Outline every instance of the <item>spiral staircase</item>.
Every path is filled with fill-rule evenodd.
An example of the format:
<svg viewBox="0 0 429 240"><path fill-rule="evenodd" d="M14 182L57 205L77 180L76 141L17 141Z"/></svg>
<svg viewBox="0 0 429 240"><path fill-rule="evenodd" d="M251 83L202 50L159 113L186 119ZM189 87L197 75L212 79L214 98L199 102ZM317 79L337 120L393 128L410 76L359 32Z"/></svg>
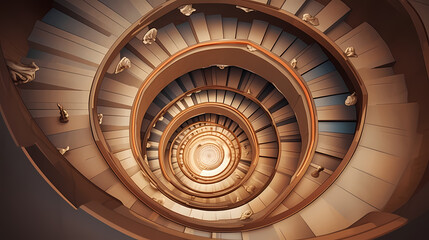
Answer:
<svg viewBox="0 0 429 240"><path fill-rule="evenodd" d="M337 239L341 238L360 239L373 238L389 232L405 224L406 219L391 213L400 207L404 180L424 145L419 116L423 106L409 98L405 74L395 71L394 65L404 59L395 59L386 43L374 27L364 21L350 25L346 19L352 10L344 1L288 0L237 1L189 0L168 1L158 0L87 0L83 1L55 0L53 7L34 27L28 39L30 48L22 63L35 62L40 69L32 82L15 87L9 78L5 62L1 60L3 87L2 110L11 132L37 170L70 205L84 210L105 223L135 238L164 239ZM130 59L131 67L119 73L112 71L123 57ZM58 102L69 112L69 123L59 122ZM156 40L148 45L143 43L146 32L157 28ZM189 17L181 13L178 9L187 3L196 9ZM346 106L345 101L350 94L358 97L355 105ZM303 20L304 14L314 16L319 24ZM6 99L20 99L16 106L7 105ZM354 47L355 56L344 54L349 47ZM67 147L68 151L62 155L56 150Z"/></svg>

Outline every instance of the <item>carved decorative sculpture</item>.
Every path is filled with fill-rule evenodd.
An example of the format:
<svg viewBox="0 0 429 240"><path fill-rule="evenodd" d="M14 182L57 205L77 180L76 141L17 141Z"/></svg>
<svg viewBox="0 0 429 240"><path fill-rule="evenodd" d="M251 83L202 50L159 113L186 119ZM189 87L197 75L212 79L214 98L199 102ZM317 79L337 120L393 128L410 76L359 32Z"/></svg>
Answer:
<svg viewBox="0 0 429 240"><path fill-rule="evenodd" d="M145 44L149 44L149 45L153 43L154 42L155 42L157 34L157 29L155 28L150 29L148 32L147 31L143 38L143 43Z"/></svg>
<svg viewBox="0 0 429 240"><path fill-rule="evenodd" d="M147 143L146 148L150 148L151 146L151 144L149 143Z"/></svg>
<svg viewBox="0 0 429 240"><path fill-rule="evenodd" d="M116 67L114 73L117 74L131 67L131 62L127 57L123 57L119 62Z"/></svg>
<svg viewBox="0 0 429 240"><path fill-rule="evenodd" d="M184 5L180 7L179 8L180 12L186 16L190 16L195 10L196 12L196 9L192 8L192 4L187 4L189 5Z"/></svg>
<svg viewBox="0 0 429 240"><path fill-rule="evenodd" d="M357 57L357 55L355 51L354 47L347 47L344 51L345 55L348 57Z"/></svg>
<svg viewBox="0 0 429 240"><path fill-rule="evenodd" d="M319 24L319 22L317 18L310 15L311 14L306 13L304 14L303 15L302 20L314 26L318 26Z"/></svg>
<svg viewBox="0 0 429 240"><path fill-rule="evenodd" d="M250 186L245 186L245 189L248 193L253 194L256 188L254 185L248 185Z"/></svg>
<svg viewBox="0 0 429 240"><path fill-rule="evenodd" d="M102 113L98 113L97 116L99 125L101 125L103 120L103 114Z"/></svg>
<svg viewBox="0 0 429 240"><path fill-rule="evenodd" d="M227 65L216 65L218 68L222 70L226 68L227 67L229 66Z"/></svg>
<svg viewBox="0 0 429 240"><path fill-rule="evenodd" d="M152 200L153 200L158 203L162 205L163 205L165 201L164 200L163 198L157 199L159 198L153 197L152 196Z"/></svg>
<svg viewBox="0 0 429 240"><path fill-rule="evenodd" d="M240 196L237 196L235 202L239 202L241 200Z"/></svg>
<svg viewBox="0 0 429 240"><path fill-rule="evenodd" d="M143 160L144 158L145 163L148 164L148 160L147 155L144 155Z"/></svg>
<svg viewBox="0 0 429 240"><path fill-rule="evenodd" d="M146 172L144 171L140 171L145 179L149 181L150 181L148 176Z"/></svg>
<svg viewBox="0 0 429 240"><path fill-rule="evenodd" d="M250 88L247 89L247 94L251 94L252 93Z"/></svg>
<svg viewBox="0 0 429 240"><path fill-rule="evenodd" d="M68 151L70 150L70 147L68 146L65 148L57 148L61 155L63 155Z"/></svg>
<svg viewBox="0 0 429 240"><path fill-rule="evenodd" d="M354 92L346 98L345 103L346 106L352 106L356 104L357 102L357 97L355 92Z"/></svg>
<svg viewBox="0 0 429 240"><path fill-rule="evenodd" d="M156 185L152 182L150 181L149 183L152 188L154 189L158 189Z"/></svg>
<svg viewBox="0 0 429 240"><path fill-rule="evenodd" d="M24 84L30 82L35 79L35 74L39 69L39 67L34 63L36 62L32 62L30 66L26 66L22 64L13 62L8 60L6 60L6 64L9 70L10 75L15 85Z"/></svg>
<svg viewBox="0 0 429 240"><path fill-rule="evenodd" d="M69 120L69 115L67 111L63 108L63 106L58 103L57 102L57 106L60 112L59 122L60 121L62 123L67 123Z"/></svg>
<svg viewBox="0 0 429 240"><path fill-rule="evenodd" d="M242 219L242 221L250 218L253 214L252 210L247 210L243 212L240 218L241 221Z"/></svg>
<svg viewBox="0 0 429 240"><path fill-rule="evenodd" d="M251 52L253 52L257 50L257 49L250 45L247 45L247 49Z"/></svg>
<svg viewBox="0 0 429 240"><path fill-rule="evenodd" d="M248 8L240 6L237 5L236 8L240 9L247 13L254 11L253 9Z"/></svg>
<svg viewBox="0 0 429 240"><path fill-rule="evenodd" d="M320 171L321 173L324 169L325 168L321 166L317 166L319 167L314 171L311 173L311 176L315 178L318 178L320 174Z"/></svg>
<svg viewBox="0 0 429 240"><path fill-rule="evenodd" d="M297 62L298 64L297 59L293 58L295 59L292 59L290 63L293 69L297 69Z"/></svg>
<svg viewBox="0 0 429 240"><path fill-rule="evenodd" d="M164 119L164 117L162 116L157 120L159 121L163 121Z"/></svg>

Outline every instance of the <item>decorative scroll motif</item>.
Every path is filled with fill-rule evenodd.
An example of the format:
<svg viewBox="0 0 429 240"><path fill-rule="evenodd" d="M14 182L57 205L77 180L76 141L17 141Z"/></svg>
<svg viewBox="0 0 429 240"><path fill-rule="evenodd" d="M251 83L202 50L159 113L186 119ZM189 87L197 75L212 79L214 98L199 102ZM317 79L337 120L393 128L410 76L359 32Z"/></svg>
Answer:
<svg viewBox="0 0 429 240"><path fill-rule="evenodd" d="M192 8L192 4L187 4L189 5L186 5L179 7L180 12L184 15L186 16L190 16L195 10L196 12L196 9Z"/></svg>
<svg viewBox="0 0 429 240"><path fill-rule="evenodd" d="M250 186L246 186L244 187L247 192L251 194L253 194L256 188L254 185L248 185Z"/></svg>
<svg viewBox="0 0 429 240"><path fill-rule="evenodd" d="M346 98L345 103L346 106L352 106L356 104L357 102L357 97L355 92L354 92Z"/></svg>
<svg viewBox="0 0 429 240"><path fill-rule="evenodd" d="M102 113L98 113L97 116L99 125L101 125L103 120L103 114Z"/></svg>
<svg viewBox="0 0 429 240"><path fill-rule="evenodd" d="M290 63L293 69L297 69L297 63L298 65L297 59L293 58L295 59L292 59Z"/></svg>
<svg viewBox="0 0 429 240"><path fill-rule="evenodd" d="M155 28L150 29L144 36L143 39L143 43L145 44L149 44L149 45L153 43L154 42L155 42L157 34L157 29Z"/></svg>
<svg viewBox="0 0 429 240"><path fill-rule="evenodd" d="M240 218L240 220L243 220L241 221L249 219L253 214L252 210L247 210L243 212Z"/></svg>
<svg viewBox="0 0 429 240"><path fill-rule="evenodd" d="M226 68L227 67L229 66L227 65L216 65L218 68L222 70Z"/></svg>
<svg viewBox="0 0 429 240"><path fill-rule="evenodd" d="M57 102L57 106L60 112L60 115L59 120L61 123L65 123L69 122L69 115L67 111L63 108L63 106L58 103Z"/></svg>
<svg viewBox="0 0 429 240"><path fill-rule="evenodd" d="M240 9L247 13L252 12L255 10L248 8L240 6L237 5L236 8Z"/></svg>
<svg viewBox="0 0 429 240"><path fill-rule="evenodd" d="M114 73L117 74L131 67L131 62L127 57L123 57L119 62L116 67Z"/></svg>
<svg viewBox="0 0 429 240"><path fill-rule="evenodd" d="M70 150L70 147L68 146L65 148L57 148L61 155L63 155L68 151Z"/></svg>
<svg viewBox="0 0 429 240"><path fill-rule="evenodd" d="M315 178L318 178L320 174L320 171L321 173L324 169L324 167L320 166L318 166L316 170L311 173L311 176Z"/></svg>
<svg viewBox="0 0 429 240"><path fill-rule="evenodd" d="M8 60L6 60L6 64L9 70L10 75L15 85L25 84L26 83L30 82L35 79L35 74L39 69L39 67L34 63L36 62L32 62L30 66L26 66L22 64L13 62Z"/></svg>
<svg viewBox="0 0 429 240"><path fill-rule="evenodd" d="M306 13L304 14L303 15L302 20L314 26L318 26L319 24L319 22L317 18L310 15L311 14Z"/></svg>
<svg viewBox="0 0 429 240"><path fill-rule="evenodd" d="M251 52L253 52L257 50L257 49L250 45L247 45L247 49Z"/></svg>
<svg viewBox="0 0 429 240"><path fill-rule="evenodd" d="M355 51L354 47L347 47L344 52L347 57L356 57L358 56Z"/></svg>

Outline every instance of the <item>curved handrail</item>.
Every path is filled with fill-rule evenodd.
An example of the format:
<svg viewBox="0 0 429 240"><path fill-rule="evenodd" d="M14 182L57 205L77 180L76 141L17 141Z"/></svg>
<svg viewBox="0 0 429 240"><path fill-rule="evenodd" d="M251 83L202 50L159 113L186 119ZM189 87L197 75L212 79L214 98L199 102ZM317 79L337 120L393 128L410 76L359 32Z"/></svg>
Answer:
<svg viewBox="0 0 429 240"><path fill-rule="evenodd" d="M236 4L252 8L292 24L309 36L316 40L337 62L334 62L342 67L346 75L353 85L358 95L362 102L357 105L360 115L358 121L356 134L351 146L343 161L328 181L319 188L318 194L310 196L313 197L320 195L338 176L354 152L360 138L360 134L362 130L366 109L367 99L366 91L356 71L340 49L329 39L319 31L312 28L294 16L282 11L263 5L248 1L238 0ZM97 79L102 79L102 76L107 68L106 63L112 61L113 55L119 51L117 47L122 45L119 43L115 43L116 47L111 48L106 56L110 56L111 59L105 58L97 72L92 91L91 92L91 105L90 103L91 112L90 117L92 126L96 126L94 117L96 112L94 101L96 100ZM133 31L128 30L121 36L122 40L130 39L147 24L154 20L154 12L145 17L131 28L135 27ZM214 1L183 1L169 2L162 5L157 14L166 12L186 3L214 3ZM309 196L309 201L303 201L306 206L313 200ZM229 4L225 0L220 0L215 3L220 3ZM290 210L287 215L282 215L282 219L290 215ZM302 172L303 168L301 168L297 175L298 177ZM94 136L97 142L103 141ZM253 46L258 50L263 48L257 46ZM99 132L93 128L95 135ZM105 159L111 159L109 156ZM268 211L266 215L270 215Z"/></svg>

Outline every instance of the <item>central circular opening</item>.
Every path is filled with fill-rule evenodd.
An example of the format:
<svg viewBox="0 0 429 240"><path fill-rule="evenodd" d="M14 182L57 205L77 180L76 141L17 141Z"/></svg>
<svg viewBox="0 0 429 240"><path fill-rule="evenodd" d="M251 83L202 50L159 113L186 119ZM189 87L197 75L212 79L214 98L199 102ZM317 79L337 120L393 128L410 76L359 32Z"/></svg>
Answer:
<svg viewBox="0 0 429 240"><path fill-rule="evenodd" d="M184 162L190 169L193 173L201 177L211 177L216 175L222 172L226 169L228 165L231 160L231 155L230 157L231 150L226 142L217 136L209 135L201 135L203 136L198 136L189 141L184 147Z"/></svg>
<svg viewBox="0 0 429 240"><path fill-rule="evenodd" d="M232 131L242 134L241 139L243 143L250 143L245 132L235 123L227 117L216 115L196 115L186 122L188 125L182 124L180 129L174 135L169 144L170 149L169 154L170 166L174 171L178 166L186 179L181 179L178 175L174 175L178 182L192 189L196 189L200 192L208 192L206 189L213 191L212 184L216 184L226 182L222 186L226 189L234 186L241 179L230 177L240 162L241 150L241 143ZM209 121L216 119L231 127L228 128L221 124ZM242 168L241 172L245 175L248 169ZM230 180L225 180L228 178L233 178Z"/></svg>
<svg viewBox="0 0 429 240"><path fill-rule="evenodd" d="M222 163L224 154L223 150L221 147L214 143L207 143L203 145L202 144L198 144L195 153L195 158L197 165L198 166L199 166L201 170L212 170L216 168Z"/></svg>

